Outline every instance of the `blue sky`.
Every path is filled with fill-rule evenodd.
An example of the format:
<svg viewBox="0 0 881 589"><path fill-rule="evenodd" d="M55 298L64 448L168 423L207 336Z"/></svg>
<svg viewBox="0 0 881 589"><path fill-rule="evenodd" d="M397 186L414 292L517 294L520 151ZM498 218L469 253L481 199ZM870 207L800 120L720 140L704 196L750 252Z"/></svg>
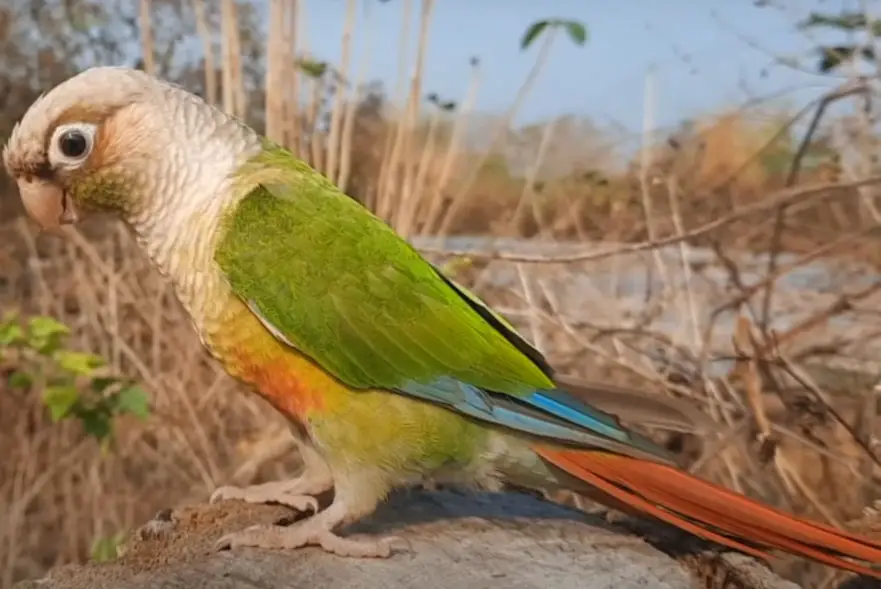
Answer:
<svg viewBox="0 0 881 589"><path fill-rule="evenodd" d="M787 103L799 107L828 89L833 81L810 72L817 57L810 52L818 39L796 29L796 24L812 8L837 9L819 0L786 1L782 7L757 8L752 0L479 0L435 0L424 88L451 100L464 97L470 56L480 57L484 76L477 109L499 112L509 104L534 61L538 46L521 53L518 42L526 27L538 18L556 17L579 19L589 27L589 43L579 48L562 38L557 39L548 64L516 122L527 123L565 113L584 115L603 125L612 123L637 132L642 126L645 73L654 70L656 126L670 127L683 118L779 93ZM372 46L368 78L383 80L393 90L397 69L399 29L403 12L401 0L382 3L372 0L360 11L352 65L358 66L369 34ZM342 0L306 0L307 41L317 58L338 62L346 1ZM781 57L798 59L805 71L774 63ZM414 13L414 33L419 23Z"/></svg>

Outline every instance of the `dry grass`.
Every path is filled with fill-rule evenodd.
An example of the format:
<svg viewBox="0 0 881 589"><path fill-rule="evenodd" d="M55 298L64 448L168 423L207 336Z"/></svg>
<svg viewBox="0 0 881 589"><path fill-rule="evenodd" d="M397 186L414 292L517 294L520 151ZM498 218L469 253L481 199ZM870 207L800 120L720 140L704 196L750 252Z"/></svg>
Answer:
<svg viewBox="0 0 881 589"><path fill-rule="evenodd" d="M565 239L577 258L588 258L597 241L628 242L637 252L560 264L536 242L521 241L525 255L472 252L470 261L452 260L457 277L504 311L564 371L646 386L661 383L673 394L691 399L719 423L718 431L695 437L658 434L659 439L680 450L693 472L797 512L838 523L857 516L878 494L875 434L878 424L873 375L879 329L877 287L864 281L879 267L873 186L835 185L863 181L877 173L865 164L871 150L860 150L842 167L830 159L823 168L802 171L798 184L828 183L827 187L778 200L774 193L787 183L787 170L761 158L779 147L766 148L785 121L776 112L758 125L751 113L737 109L701 122L696 133L661 147L653 141L649 103L644 150L629 169L596 166L554 176L543 173L567 128L557 120L537 128L523 175L511 170L502 156L512 137L508 124L540 74L552 37L537 51L536 65L510 107L488 132L490 148L475 152L464 139L474 121L468 112L480 85L480 67L474 66L469 94L454 113L423 109L422 64L433 4L401 3L421 31L417 48L406 47L409 30L403 30L398 102L380 116L362 111L365 60L352 58L354 0L348 3L341 64L316 76L295 63L309 54L301 2L272 0L265 94L265 132L317 167L408 236L464 234ZM207 358L179 305L119 224L98 218L65 240L36 235L23 219L11 217L0 229L0 304L60 318L74 328L76 346L103 354L117 371L138 377L152 393L153 416L147 424L125 423L117 451L107 457L72 424L51 425L34 391L27 395L0 390L0 554L0 589L58 563L86 558L94 540L133 528L163 507L206 498L215 485L278 477L295 462L280 418L254 397L245 394ZM244 116L255 96L245 91L235 2L221 4L221 56L206 55L205 96ZM785 286L778 281L820 260L832 264L830 284ZM824 127L850 144L865 144L865 129L845 120ZM196 27L205 47L213 47L204 2L194 1ZM787 572L807 585L820 583L826 573L794 564ZM752 259L750 251L770 251L773 262ZM787 221L781 233L773 220L781 209ZM150 16L151 2L141 0L142 20ZM737 362L734 369L716 369L724 359ZM151 36L144 33L146 55L151 56ZM854 367L871 374L854 377Z"/></svg>
<svg viewBox="0 0 881 589"><path fill-rule="evenodd" d="M135 422L122 424L119 449L106 459L92 440L83 438L77 423L50 424L34 390L27 396L5 392L2 398L0 443L7 451L0 472L4 508L0 518L0 552L6 560L2 567L5 588L16 577L36 574L47 566L87 556L93 540L135 527L143 518L177 500L202 498L214 484L231 476L230 468L247 456L247 443L252 437L276 433L267 423L278 422L254 397L232 393L236 385L205 357L198 341L164 281L157 277L120 226L103 226L103 239L62 241L36 237L20 218L2 232L25 249L17 257L28 262L30 269L5 283L3 302L24 301L28 311L51 315L67 322L77 335L77 347L99 351L118 371L138 376L152 392L153 417L146 428Z"/></svg>

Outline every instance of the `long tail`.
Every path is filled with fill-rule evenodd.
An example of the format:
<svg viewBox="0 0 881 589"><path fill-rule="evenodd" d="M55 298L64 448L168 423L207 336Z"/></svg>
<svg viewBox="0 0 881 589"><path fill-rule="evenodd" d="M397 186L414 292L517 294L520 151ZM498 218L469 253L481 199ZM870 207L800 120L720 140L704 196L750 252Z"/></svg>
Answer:
<svg viewBox="0 0 881 589"><path fill-rule="evenodd" d="M881 569L874 570L868 565L881 564L881 543L829 526L801 519L666 465L601 451L570 450L537 446L533 449L551 464L629 507L673 525L700 537L763 559L770 557L768 550L776 549L832 566L881 579ZM860 564L847 559L855 559L868 564Z"/></svg>

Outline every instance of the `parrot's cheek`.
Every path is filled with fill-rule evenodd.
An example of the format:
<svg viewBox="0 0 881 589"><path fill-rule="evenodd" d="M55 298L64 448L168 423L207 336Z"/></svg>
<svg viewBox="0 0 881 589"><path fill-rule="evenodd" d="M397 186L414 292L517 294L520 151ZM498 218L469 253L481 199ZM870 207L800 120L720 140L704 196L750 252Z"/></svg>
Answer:
<svg viewBox="0 0 881 589"><path fill-rule="evenodd" d="M44 231L56 234L62 234L62 225L70 224L76 222L77 216L71 199L62 189L53 183L41 180L31 181L21 180L18 185L23 204L28 214L40 227Z"/></svg>

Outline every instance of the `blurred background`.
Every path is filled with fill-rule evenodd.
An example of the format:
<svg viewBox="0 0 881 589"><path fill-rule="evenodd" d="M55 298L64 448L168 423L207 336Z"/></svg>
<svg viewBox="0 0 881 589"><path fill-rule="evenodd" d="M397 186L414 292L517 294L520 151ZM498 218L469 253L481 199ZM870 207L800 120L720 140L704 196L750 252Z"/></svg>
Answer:
<svg viewBox="0 0 881 589"><path fill-rule="evenodd" d="M135 66L179 83L281 142L391 224L452 276L504 312L561 372L679 398L704 414L715 425L681 433L647 431L678 454L690 472L822 522L865 530L879 496L878 397L881 290L879 239L878 91L881 2L866 0L632 0L616 3L436 0L7 0L0 5L0 141L39 94L90 65L109 64ZM298 464L282 420L257 398L246 394L208 358L164 280L153 271L120 223L97 217L61 238L38 234L24 217L13 185L3 176L0 192L0 589L65 562L112 559L129 534L160 509L206 499L217 484L245 484L289 476ZM789 558L774 567L806 587L833 587L845 576Z"/></svg>

